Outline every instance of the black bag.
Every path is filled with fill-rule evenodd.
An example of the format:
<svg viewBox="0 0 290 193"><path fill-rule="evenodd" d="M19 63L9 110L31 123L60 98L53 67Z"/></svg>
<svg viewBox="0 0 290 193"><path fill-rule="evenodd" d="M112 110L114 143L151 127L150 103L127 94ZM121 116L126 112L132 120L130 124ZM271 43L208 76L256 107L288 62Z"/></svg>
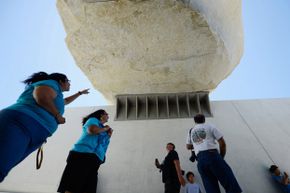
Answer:
<svg viewBox="0 0 290 193"><path fill-rule="evenodd" d="M191 155L189 159L191 162L195 162L195 161L197 157L194 150L192 150L191 153Z"/></svg>
<svg viewBox="0 0 290 193"><path fill-rule="evenodd" d="M196 162L194 161L198 158L197 157L194 150L192 150L191 153L191 155L189 159L191 162ZM191 128L189 132L190 139L191 141L191 132L193 128Z"/></svg>

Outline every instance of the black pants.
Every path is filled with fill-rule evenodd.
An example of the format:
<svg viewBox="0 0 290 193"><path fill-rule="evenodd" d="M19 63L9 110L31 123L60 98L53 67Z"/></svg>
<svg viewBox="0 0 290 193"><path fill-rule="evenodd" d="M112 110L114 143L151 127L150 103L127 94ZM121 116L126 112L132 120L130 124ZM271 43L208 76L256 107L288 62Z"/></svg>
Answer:
<svg viewBox="0 0 290 193"><path fill-rule="evenodd" d="M64 193L65 191L69 191L75 193L96 193L97 188L98 176L98 170L100 166L103 162L94 154L90 153L83 153L72 151L71 151L68 156L67 160L67 164L64 170L59 187L58 188L58 192Z"/></svg>
<svg viewBox="0 0 290 193"><path fill-rule="evenodd" d="M180 191L180 183L177 181L167 181L164 183L165 187L165 193L179 193Z"/></svg>

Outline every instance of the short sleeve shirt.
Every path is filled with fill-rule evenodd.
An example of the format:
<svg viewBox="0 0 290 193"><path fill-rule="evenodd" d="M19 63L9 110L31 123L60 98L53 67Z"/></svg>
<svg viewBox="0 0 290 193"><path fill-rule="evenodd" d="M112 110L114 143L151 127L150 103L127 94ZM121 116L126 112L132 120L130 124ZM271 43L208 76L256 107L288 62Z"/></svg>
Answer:
<svg viewBox="0 0 290 193"><path fill-rule="evenodd" d="M174 162L174 160L179 160L179 157L176 151L174 150L173 150L169 152L165 158L162 164L162 179L164 183L169 180L172 181L178 181L178 177Z"/></svg>
<svg viewBox="0 0 290 193"><path fill-rule="evenodd" d="M75 143L73 148L71 149L74 151L86 153L93 153L97 155L100 159L100 160L104 161L105 154L107 150L110 140L109 136L106 131L98 134L89 134L88 130L91 125L95 125L100 128L102 128L105 126L96 118L89 118L83 126L82 130L82 134L79 140Z"/></svg>
<svg viewBox="0 0 290 193"><path fill-rule="evenodd" d="M290 193L290 184L286 185L283 185L282 182L283 176L282 175L276 176L277 175L272 175L272 178L277 182L280 184L281 184L282 187L284 192L289 193Z"/></svg>
<svg viewBox="0 0 290 193"><path fill-rule="evenodd" d="M6 108L8 109L15 110L23 113L33 118L37 121L52 134L57 130L58 124L54 116L43 108L38 105L35 100L33 96L33 92L36 87L41 86L47 86L51 88L55 91L56 95L56 97L53 102L60 113L63 114L64 112L64 105L65 105L61 88L58 82L54 80L42 80L44 81L39 81L35 83L28 85L20 96L15 104L8 107Z"/></svg>
<svg viewBox="0 0 290 193"><path fill-rule="evenodd" d="M201 193L200 187L199 184L195 183L187 183L185 189L185 193Z"/></svg>
<svg viewBox="0 0 290 193"><path fill-rule="evenodd" d="M191 132L188 132L186 143L188 144L192 144L194 148L196 155L199 151L203 151L211 149L217 149L218 147L217 141L215 140L219 140L222 136L223 137L222 133L214 126L209 124L203 123L205 124L199 124L195 125L192 129Z"/></svg>

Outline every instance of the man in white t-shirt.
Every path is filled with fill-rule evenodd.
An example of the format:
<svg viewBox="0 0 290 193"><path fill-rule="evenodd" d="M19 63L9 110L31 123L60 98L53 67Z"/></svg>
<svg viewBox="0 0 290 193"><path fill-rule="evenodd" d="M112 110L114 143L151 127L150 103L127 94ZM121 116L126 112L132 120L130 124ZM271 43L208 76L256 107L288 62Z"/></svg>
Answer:
<svg viewBox="0 0 290 193"><path fill-rule="evenodd" d="M226 144L222 134L215 126L205 123L205 115L199 114L193 117L196 124L191 130L188 134L186 143L187 149L194 150L197 155L197 159L198 163L197 166L203 182L205 189L207 193L220 193L218 180L224 188L227 193L241 193L242 191L229 165L225 162L224 157L226 153ZM220 152L217 150L220 149Z"/></svg>

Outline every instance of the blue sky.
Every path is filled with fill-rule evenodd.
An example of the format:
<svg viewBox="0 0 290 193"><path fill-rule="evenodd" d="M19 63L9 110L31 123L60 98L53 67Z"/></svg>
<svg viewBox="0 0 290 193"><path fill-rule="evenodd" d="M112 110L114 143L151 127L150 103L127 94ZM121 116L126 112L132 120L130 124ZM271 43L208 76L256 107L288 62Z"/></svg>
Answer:
<svg viewBox="0 0 290 193"><path fill-rule="evenodd" d="M0 49L0 67L1 71L0 82L0 109L14 103L25 86L20 82L28 76L35 72L41 71L54 72L62 72L68 75L72 82L71 91L64 95L69 95L74 93L83 88L91 88L91 95L83 96L69 106L83 106L104 105L108 104L99 92L94 89L88 80L82 73L75 63L65 44L64 40L66 35L59 15L54 0L28 0L24 1L8 0L2 0L0 3L0 40L1 44ZM289 87L290 79L290 0L243 0L243 18L245 43L244 54L240 63L230 76L221 83L210 95L211 100L232 100L264 98L282 98L290 96L290 91Z"/></svg>

